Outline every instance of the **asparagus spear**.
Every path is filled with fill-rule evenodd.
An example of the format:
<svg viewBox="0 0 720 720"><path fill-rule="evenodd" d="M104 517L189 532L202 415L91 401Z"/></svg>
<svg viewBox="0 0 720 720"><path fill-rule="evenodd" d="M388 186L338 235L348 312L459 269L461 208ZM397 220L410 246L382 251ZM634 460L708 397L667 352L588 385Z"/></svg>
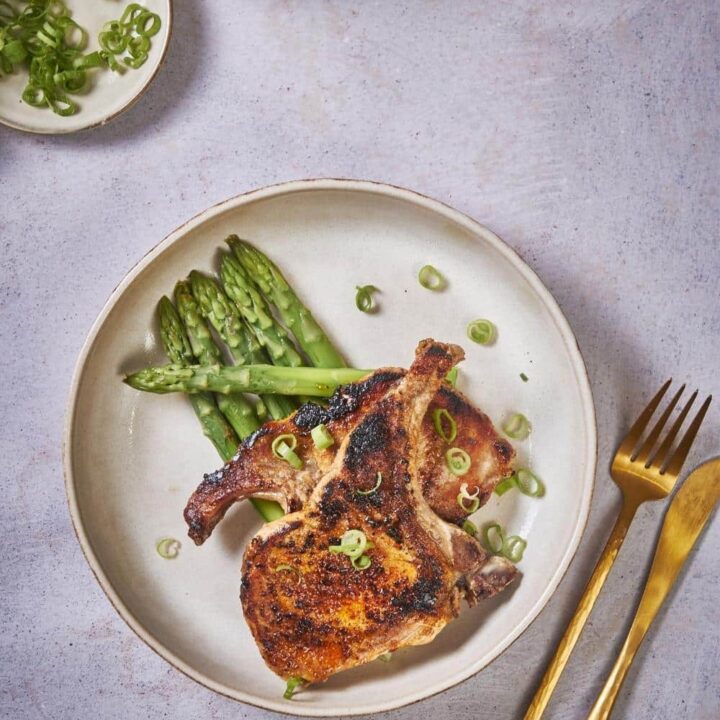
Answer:
<svg viewBox="0 0 720 720"><path fill-rule="evenodd" d="M239 441L234 431L220 412L211 394L204 392L189 396L196 415L202 426L204 434L213 444L222 458L227 461L236 452ZM193 365L195 360L189 341L177 312L171 301L164 295L158 304L157 311L160 323L160 332L162 343L169 358L177 366Z"/></svg>
<svg viewBox="0 0 720 720"><path fill-rule="evenodd" d="M226 343L234 360L240 365L257 364L265 364L269 358L255 336L245 325L229 299L220 287L213 279L193 270L190 275L191 289L203 315L214 327ZM294 411L295 405L290 398L278 397L263 393L261 397L273 418L282 419Z"/></svg>
<svg viewBox="0 0 720 720"><path fill-rule="evenodd" d="M188 281L181 281L176 284L175 291L175 297L178 313L183 324L193 353L200 365L222 364L222 353L216 344L193 296ZM219 395L216 400L219 409L231 424L241 439L249 435L259 427L260 423L252 403L240 393L231 395Z"/></svg>
<svg viewBox="0 0 720 720"><path fill-rule="evenodd" d="M315 367L324 368L337 368L346 367L345 362L316 321L307 307L302 303L274 263L262 253L245 241L240 240L235 234L227 238L227 242L238 260L244 267L263 292L276 306L283 321L293 333L301 347Z"/></svg>
<svg viewBox="0 0 720 720"><path fill-rule="evenodd" d="M293 368L264 365L226 366L217 365L205 366L183 366L174 364L164 366L147 368L124 378L126 383L139 390L157 393L181 392L194 393L209 391L225 394L238 392L271 393L286 395L305 395L315 397L329 397L338 386L357 381L372 371L350 368L313 368L307 367Z"/></svg>
<svg viewBox="0 0 720 720"><path fill-rule="evenodd" d="M220 275L223 286L229 298L235 303L245 320L253 329L259 341L267 351L274 365L298 367L304 364L302 359L284 328L277 323L265 300L256 288L251 277L234 256L224 254L221 264Z"/></svg>
<svg viewBox="0 0 720 720"><path fill-rule="evenodd" d="M204 434L212 441L223 461L228 462L237 452L239 441L233 429L228 423L219 408L224 401L232 400L235 396L219 396L217 405L210 393L199 393L190 396L190 400L203 429ZM180 365L186 365L194 363L196 359L194 351L193 333L187 332L188 326L184 326L178 312L167 297L163 295L158 306L161 329L161 337L167 354L173 363ZM251 502L262 517L268 522L283 516L283 511L280 505L268 500L251 498ZM248 404L252 414L241 427L246 428L249 434L260 425L252 407ZM183 288L179 291L182 297ZM201 353L196 354L201 358ZM243 401L248 402L240 396Z"/></svg>

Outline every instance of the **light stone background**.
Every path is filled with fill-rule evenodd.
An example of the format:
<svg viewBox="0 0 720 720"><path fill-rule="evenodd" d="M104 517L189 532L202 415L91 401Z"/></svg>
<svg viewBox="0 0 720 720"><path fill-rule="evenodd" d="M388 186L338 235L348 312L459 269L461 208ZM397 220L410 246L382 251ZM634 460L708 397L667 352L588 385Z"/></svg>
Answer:
<svg viewBox="0 0 720 720"><path fill-rule="evenodd" d="M66 507L61 466L61 436L71 371L84 338L107 296L131 266L174 227L215 202L256 187L289 179L322 176L369 178L407 186L452 204L493 228L530 263L554 294L571 323L589 367L599 423L599 467L590 520L577 557L552 601L528 631L483 673L436 697L386 716L395 720L421 718L519 718L566 623L620 503L607 472L610 455L631 419L660 382L671 375L717 395L687 467L720 451L720 327L718 3L706 1L372 2L177 1L175 34L165 67L143 101L108 127L68 137L35 137L0 128L0 326L5 366L0 388L3 519L0 534L0 717L16 719L269 718L271 714L221 698L184 677L147 648L118 618L92 576L75 539ZM717 593L720 522L715 517L643 647L616 709L615 718L708 720L720 717L720 600ZM657 502L642 509L546 717L566 720L584 717L603 682L638 594L665 505Z"/></svg>

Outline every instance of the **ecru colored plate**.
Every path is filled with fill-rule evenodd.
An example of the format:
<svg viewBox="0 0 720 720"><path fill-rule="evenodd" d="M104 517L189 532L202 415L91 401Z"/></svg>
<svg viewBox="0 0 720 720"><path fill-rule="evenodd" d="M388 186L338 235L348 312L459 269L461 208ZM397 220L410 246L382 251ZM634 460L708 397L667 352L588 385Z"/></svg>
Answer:
<svg viewBox="0 0 720 720"><path fill-rule="evenodd" d="M318 180L287 183L242 195L211 208L176 230L138 263L111 296L94 325L79 358L72 385L65 441L65 471L70 508L81 545L98 579L116 609L140 637L178 669L212 689L236 699L273 710L302 715L333 716L378 712L402 706L446 689L478 672L521 634L549 600L574 555L589 512L596 457L596 433L593 403L586 373L574 336L553 298L528 266L494 234L468 217L436 201L396 187L360 181ZM473 518L478 523L497 519L507 531L528 538L521 579L513 591L461 613L430 645L398 651L389 663L376 662L338 675L285 701L284 683L265 666L244 621L238 597L242 550L261 524L249 503L234 507L202 548L187 539L182 513L186 499L204 474L222 464L201 432L185 397L142 394L121 383L124 372L165 362L153 314L158 299L193 268L210 271L229 232L250 239L273 257L348 359L355 366L409 365L418 339L429 337L459 343L467 350L458 385L499 423L512 411L523 411L533 423L531 439L517 445L521 462L532 466L548 487L544 499L531 499L514 491L493 500ZM476 346L465 337L466 323L478 317L489 317L498 325L498 341L491 347ZM445 293L428 292L417 283L418 269L428 262L441 269L451 283ZM356 285L378 285L381 311L373 316L360 313L354 305ZM171 562L156 555L155 541L166 536L184 539L179 557Z"/></svg>
<svg viewBox="0 0 720 720"><path fill-rule="evenodd" d="M35 108L23 102L21 98L28 76L27 70L22 69L13 74L0 77L0 123L24 131L42 134L65 134L107 123L136 102L143 94L157 73L166 53L171 33L172 21L172 0L141 0L140 4L160 16L162 25L159 32L152 37L148 60L139 69L128 69L122 74L102 69L89 70L89 88L78 95L71 96L81 107L73 116L64 117L57 115L48 108ZM85 53L99 49L97 38L101 29L106 22L119 19L130 0L119 3L115 0L65 0L73 19L89 33L89 43Z"/></svg>

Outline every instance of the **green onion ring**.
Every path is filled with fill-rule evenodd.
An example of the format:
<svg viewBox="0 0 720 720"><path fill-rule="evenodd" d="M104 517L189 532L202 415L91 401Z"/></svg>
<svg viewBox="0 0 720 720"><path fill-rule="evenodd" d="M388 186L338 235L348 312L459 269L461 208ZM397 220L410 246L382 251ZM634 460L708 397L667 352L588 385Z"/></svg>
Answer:
<svg viewBox="0 0 720 720"><path fill-rule="evenodd" d="M494 490L495 494L501 496L511 489L516 486L516 478L514 474L508 477L503 479L500 483L498 483Z"/></svg>
<svg viewBox="0 0 720 720"><path fill-rule="evenodd" d="M177 558L181 547L181 542L169 536L158 541L156 545L156 550L160 557L170 560Z"/></svg>
<svg viewBox="0 0 720 720"><path fill-rule="evenodd" d="M523 440L527 438L531 430L531 426L527 418L522 413L514 413L503 426L503 430L508 437L517 440Z"/></svg>
<svg viewBox="0 0 720 720"><path fill-rule="evenodd" d="M477 486L475 493L469 493L467 483L463 483L460 488L460 491L456 499L458 504L463 510L469 514L474 513L479 508L480 504L479 495L481 489ZM470 500L470 505L466 506L464 502Z"/></svg>
<svg viewBox="0 0 720 720"><path fill-rule="evenodd" d="M278 446L283 442L287 444L290 450L294 450L297 446L297 439L295 435L288 433L277 436L271 444L271 450L274 456L282 459L282 455L279 454Z"/></svg>
<svg viewBox="0 0 720 720"><path fill-rule="evenodd" d="M457 435L457 423L450 413L444 408L437 408L432 412L433 423L437 434L448 444L453 442ZM443 424L444 419L449 426L449 430L446 434Z"/></svg>
<svg viewBox="0 0 720 720"><path fill-rule="evenodd" d="M457 383L458 371L458 367L453 367L448 373L446 377L446 381L454 388L456 387Z"/></svg>
<svg viewBox="0 0 720 720"><path fill-rule="evenodd" d="M382 473L378 471L377 475L377 479L375 485L369 490L364 491L362 490L356 490L357 494L363 496L368 496L373 494L377 491L380 486L382 482Z"/></svg>
<svg viewBox="0 0 720 720"><path fill-rule="evenodd" d="M524 494L531 497L543 497L545 490L543 483L533 472L526 468L521 468L515 471L516 482L519 490Z"/></svg>
<svg viewBox="0 0 720 720"><path fill-rule="evenodd" d="M329 551L338 554L344 554L353 559L360 557L368 545L367 537L363 531L356 529L350 529L343 534L339 545L333 545L329 546Z"/></svg>
<svg viewBox="0 0 720 720"><path fill-rule="evenodd" d="M463 520L462 528L465 532L473 537L477 535L477 526L469 520Z"/></svg>
<svg viewBox="0 0 720 720"><path fill-rule="evenodd" d="M334 439L325 424L321 423L311 430L311 437L316 448L323 450L331 447L334 443Z"/></svg>
<svg viewBox="0 0 720 720"><path fill-rule="evenodd" d="M356 570L363 571L370 567L372 563L371 559L366 555L362 555L356 558L351 558L351 562L353 566Z"/></svg>
<svg viewBox="0 0 720 720"><path fill-rule="evenodd" d="M500 554L502 552L504 543L504 536L501 526L497 523L492 523L484 528L483 533L483 543L490 552L496 555Z"/></svg>
<svg viewBox="0 0 720 720"><path fill-rule="evenodd" d="M503 553L506 558L512 562L516 563L521 561L525 550L527 546L527 541L517 535L513 535L505 539L503 545Z"/></svg>
<svg viewBox="0 0 720 720"><path fill-rule="evenodd" d="M496 334L496 329L494 324L490 321L486 319L476 319L468 324L467 329L467 336L474 342L483 345L487 345L493 342Z"/></svg>
<svg viewBox="0 0 720 720"><path fill-rule="evenodd" d="M159 32L161 26L161 22L158 15L146 10L144 10L136 16L134 22L134 28L138 35L144 36L148 38L153 36ZM149 20L150 25L147 24Z"/></svg>
<svg viewBox="0 0 720 720"><path fill-rule="evenodd" d="M425 265L420 269L418 276L418 280L422 287L432 291L441 291L448 285L443 275L432 265Z"/></svg>
<svg viewBox="0 0 720 720"><path fill-rule="evenodd" d="M368 285L364 286L356 286L357 291L355 301L357 308L362 312L370 314L376 312L377 308L373 298L372 294L379 291L379 289L372 285Z"/></svg>
<svg viewBox="0 0 720 720"><path fill-rule="evenodd" d="M454 447L448 450L445 454L446 464L450 472L457 476L463 476L468 472L471 466L471 459L467 452L460 448Z"/></svg>
<svg viewBox="0 0 720 720"><path fill-rule="evenodd" d="M290 676L287 680L286 689L283 695L284 698L288 700L292 699L297 687L306 683L303 678L294 676Z"/></svg>

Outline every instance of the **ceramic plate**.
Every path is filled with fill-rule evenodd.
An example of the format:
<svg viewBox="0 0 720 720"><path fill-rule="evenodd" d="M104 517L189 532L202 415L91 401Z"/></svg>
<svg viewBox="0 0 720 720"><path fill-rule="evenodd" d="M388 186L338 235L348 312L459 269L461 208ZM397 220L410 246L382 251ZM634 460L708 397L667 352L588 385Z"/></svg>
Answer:
<svg viewBox="0 0 720 720"><path fill-rule="evenodd" d="M129 69L121 75L107 70L91 70L88 89L82 93L71 97L81 106L77 113L68 117L59 116L49 109L33 108L20 99L27 82L27 70L21 70L11 75L0 77L0 123L24 131L43 134L64 134L104 124L112 119L139 99L155 76L164 58L170 38L172 22L172 0L141 0L140 4L159 15L162 23L160 31L150 39L152 43L147 61L138 69ZM65 0L72 13L72 18L89 33L88 53L98 49L97 36L106 21L118 19L129 2L119 3L115 0Z"/></svg>
<svg viewBox="0 0 720 720"><path fill-rule="evenodd" d="M72 386L65 446L66 482L72 516L86 557L113 604L139 636L181 671L218 692L269 709L304 715L331 716L377 712L405 705L452 686L482 669L524 630L548 601L573 557L586 522L593 485L596 439L593 404L585 369L572 332L552 297L529 267L495 235L476 222L438 202L395 187L359 181L318 180L290 183L245 194L209 209L171 234L136 266L114 292L93 327L78 362ZM202 548L188 540L182 514L185 501L205 473L222 464L202 435L185 397L141 394L120 382L125 372L165 362L153 314L158 299L193 268L212 271L225 236L231 232L248 238L277 260L293 285L354 367L410 364L418 339L429 337L460 344L467 350L458 385L499 423L512 411L524 411L534 426L529 440L518 444L520 463L532 466L545 482L548 493L540 501L511 492L485 506L472 518L477 524L496 519L509 531L528 539L520 583L511 591L464 612L429 645L398 651L390 663L377 662L341 674L286 701L282 697L284 683L265 666L244 621L238 599L242 550L261 523L249 504L236 505ZM465 335L468 320L489 317L498 325L498 340L490 348L473 344ZM381 288L379 314L365 315L355 308L355 286L370 283ZM450 282L445 293L428 292L417 283L418 269L428 262L441 269ZM163 560L154 551L158 538L185 538L178 559Z"/></svg>

